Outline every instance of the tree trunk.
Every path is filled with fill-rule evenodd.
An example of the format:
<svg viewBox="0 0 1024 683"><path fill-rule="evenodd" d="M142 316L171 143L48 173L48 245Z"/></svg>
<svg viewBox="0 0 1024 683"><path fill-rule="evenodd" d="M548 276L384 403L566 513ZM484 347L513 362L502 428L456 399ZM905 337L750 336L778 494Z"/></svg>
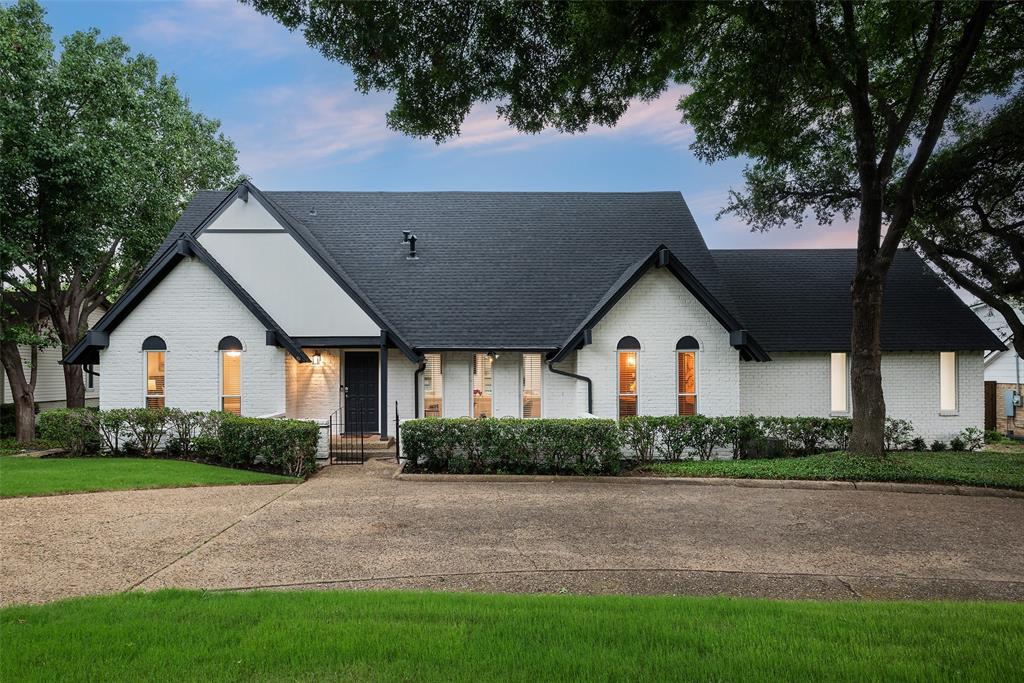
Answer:
<svg viewBox="0 0 1024 683"><path fill-rule="evenodd" d="M66 402L68 408L81 408L85 407L85 386L82 368L80 365L64 365L63 367L66 392Z"/></svg>
<svg viewBox="0 0 1024 683"><path fill-rule="evenodd" d="M878 265L872 264L866 267L859 268L853 282L852 291L853 312L851 342L852 346L851 373L853 416L853 431L850 444L851 452L884 457L884 433L886 410L881 379L881 345L880 338L886 273Z"/></svg>
<svg viewBox="0 0 1024 683"><path fill-rule="evenodd" d="M15 405L15 435L18 442L26 443L35 440L35 417L34 384L25 377L24 368L17 344L13 342L3 342L0 348L0 356Z"/></svg>

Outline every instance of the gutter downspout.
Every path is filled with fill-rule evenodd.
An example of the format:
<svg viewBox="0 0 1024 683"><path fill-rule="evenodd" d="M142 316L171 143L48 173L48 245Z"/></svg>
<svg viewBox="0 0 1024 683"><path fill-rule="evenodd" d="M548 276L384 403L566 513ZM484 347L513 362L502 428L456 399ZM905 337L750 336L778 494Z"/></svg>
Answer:
<svg viewBox="0 0 1024 683"><path fill-rule="evenodd" d="M556 369L554 366L554 361L547 361L548 368L553 373L581 381L587 382L587 396L588 406L587 410L588 414L593 414L593 389L592 380L588 377L562 370Z"/></svg>
<svg viewBox="0 0 1024 683"><path fill-rule="evenodd" d="M425 369L426 365L425 358L421 358L420 362L414 374L414 416L417 420L420 416L419 384L420 378Z"/></svg>

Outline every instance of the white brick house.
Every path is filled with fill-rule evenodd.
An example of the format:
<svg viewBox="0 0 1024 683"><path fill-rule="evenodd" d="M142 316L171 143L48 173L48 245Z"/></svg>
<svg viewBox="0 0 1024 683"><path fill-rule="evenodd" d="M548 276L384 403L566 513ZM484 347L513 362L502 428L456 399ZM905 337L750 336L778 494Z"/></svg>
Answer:
<svg viewBox="0 0 1024 683"><path fill-rule="evenodd" d="M261 192L247 181L231 192L203 192L194 199L143 276L66 357L68 363L100 363L104 379L101 408L155 405L323 420L334 414L351 430L389 435L395 420L426 415L544 417L656 415L696 412L707 414L849 415L849 281L854 259L851 251L709 251L679 193L395 193ZM910 252L900 252L889 280L882 371L889 415L911 420L922 437L945 439L982 421L982 353L1000 344L969 309Z"/></svg>

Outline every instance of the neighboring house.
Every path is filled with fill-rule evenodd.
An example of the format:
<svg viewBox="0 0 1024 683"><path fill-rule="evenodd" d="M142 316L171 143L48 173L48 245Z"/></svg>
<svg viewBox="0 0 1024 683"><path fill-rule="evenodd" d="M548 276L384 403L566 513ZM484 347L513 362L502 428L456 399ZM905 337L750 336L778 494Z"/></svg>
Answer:
<svg viewBox="0 0 1024 683"><path fill-rule="evenodd" d="M1003 433L1022 435L1024 431L1024 408L1020 407L1019 398L1015 406L1013 395L1021 396L1024 379L1024 360L1014 351L1012 331L1001 314L986 304L979 302L970 306L1007 348L992 350L984 356L984 378L986 385L988 411L986 428L995 429Z"/></svg>
<svg viewBox="0 0 1024 683"><path fill-rule="evenodd" d="M60 346L39 348L37 352L37 363L38 371L35 392L35 399L40 411L66 407L66 394L64 372L61 364L62 352ZM83 367L86 390L86 406L99 406L100 386L99 368ZM2 388L2 404L8 404L14 402L5 370L0 368ZM26 377L29 378L31 351L30 346L18 346ZM93 311L88 318L90 327L98 323L107 308L101 307Z"/></svg>
<svg viewBox="0 0 1024 683"><path fill-rule="evenodd" d="M71 351L64 362L100 364L104 385L100 407L159 406L324 420L336 413L347 431L392 432L396 406L401 419L426 415L545 417L656 415L675 413L849 416L850 282L856 258L851 250L710 250L679 193L444 193L262 192L246 181L231 192L202 192L192 201L142 277ZM981 427L983 353L1001 344L960 299L911 251L900 251L890 274L885 307L883 381L889 414L911 420L922 437L947 439L967 426Z"/></svg>

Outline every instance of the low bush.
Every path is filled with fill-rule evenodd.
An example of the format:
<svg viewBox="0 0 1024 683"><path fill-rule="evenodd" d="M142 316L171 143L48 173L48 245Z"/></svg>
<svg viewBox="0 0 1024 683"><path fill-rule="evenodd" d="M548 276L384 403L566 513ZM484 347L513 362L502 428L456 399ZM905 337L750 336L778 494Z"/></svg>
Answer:
<svg viewBox="0 0 1024 683"><path fill-rule="evenodd" d="M307 476L315 471L317 447L320 429L315 422L299 420L255 418L225 415L219 424L219 454L223 463L233 467L252 468L256 467L291 476Z"/></svg>
<svg viewBox="0 0 1024 683"><path fill-rule="evenodd" d="M928 446L926 440L919 436L912 439L910 447L910 450L919 452L927 450Z"/></svg>
<svg viewBox="0 0 1024 683"><path fill-rule="evenodd" d="M536 419L494 418L482 419L460 418L427 418L407 421L400 426L403 449L409 471L425 472L545 474L615 474L621 469L623 434L613 420L588 418L584 419ZM646 447L636 442L641 449Z"/></svg>
<svg viewBox="0 0 1024 683"><path fill-rule="evenodd" d="M951 451L962 452L967 450L964 440L959 436L954 436L950 441L949 446Z"/></svg>
<svg viewBox="0 0 1024 683"><path fill-rule="evenodd" d="M167 418L172 436L168 440L166 448L168 453L183 459L191 459L196 455L197 447L197 439L204 433L210 414L199 411L187 411L176 408L167 410Z"/></svg>
<svg viewBox="0 0 1024 683"><path fill-rule="evenodd" d="M906 450L911 443L913 438L913 425L909 421L895 418L886 418L884 432L885 449L888 451L895 451Z"/></svg>
<svg viewBox="0 0 1024 683"><path fill-rule="evenodd" d="M47 410L39 415L37 425L41 438L56 443L74 457L98 453L100 444L100 433L96 426L95 411L85 408Z"/></svg>
<svg viewBox="0 0 1024 683"><path fill-rule="evenodd" d="M942 441L938 440L934 440L931 444L930 449L934 452L938 452L945 451L947 447L946 443Z"/></svg>
<svg viewBox="0 0 1024 683"><path fill-rule="evenodd" d="M959 435L959 439L963 442L964 448L961 450L980 450L984 447L985 441L984 433L979 429L975 427L966 427Z"/></svg>
<svg viewBox="0 0 1024 683"><path fill-rule="evenodd" d="M107 454L116 457L122 455L122 448L127 432L127 426L132 412L127 409L112 409L105 411L99 411L93 415L95 424L102 438Z"/></svg>
<svg viewBox="0 0 1024 683"><path fill-rule="evenodd" d="M168 409L164 408L155 409L143 408L134 408L127 411L126 428L133 438L132 444L146 457L151 457L162 443L168 427Z"/></svg>

